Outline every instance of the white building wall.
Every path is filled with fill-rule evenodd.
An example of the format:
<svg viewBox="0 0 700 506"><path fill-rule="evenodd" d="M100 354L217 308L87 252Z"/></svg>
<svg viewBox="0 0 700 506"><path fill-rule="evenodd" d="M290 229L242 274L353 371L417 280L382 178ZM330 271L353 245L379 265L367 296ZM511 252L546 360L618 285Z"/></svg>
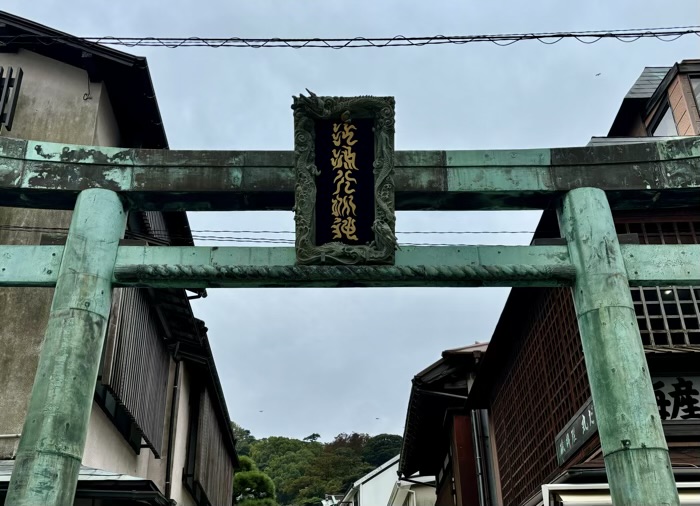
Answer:
<svg viewBox="0 0 700 506"><path fill-rule="evenodd" d="M125 439L117 430L113 423L98 405L94 401L89 423L85 450L82 463L86 466L139 477L147 477L148 461L147 454L151 452L143 449L138 456Z"/></svg>
<svg viewBox="0 0 700 506"><path fill-rule="evenodd" d="M178 506L197 506L189 493L185 488L183 482L183 470L185 466L187 446L187 437L189 432L190 396L190 377L188 369L185 363L181 364L181 373L179 385L179 402L177 416L176 431L175 429L171 498L175 500Z"/></svg>
<svg viewBox="0 0 700 506"><path fill-rule="evenodd" d="M360 506L386 506L390 498L394 486L397 481L398 462L384 470L379 474L373 477L367 482L360 485L359 495L360 499Z"/></svg>
<svg viewBox="0 0 700 506"><path fill-rule="evenodd" d="M167 452L167 444L172 386L174 379L174 361L171 360L170 374L168 384L168 395L164 423L164 443L162 447L163 454L158 460L149 448L144 448L137 454L101 408L94 401L89 424L85 450L82 463L86 466L148 479L154 482L161 492L165 491Z"/></svg>
<svg viewBox="0 0 700 506"><path fill-rule="evenodd" d="M409 504L409 506L431 506L435 506L436 498L436 489L433 487L419 485L415 485L410 488L415 492L415 498L416 502L415 505Z"/></svg>
<svg viewBox="0 0 700 506"><path fill-rule="evenodd" d="M386 506L436 506L436 490L434 486L424 484L412 483L404 481L397 483Z"/></svg>

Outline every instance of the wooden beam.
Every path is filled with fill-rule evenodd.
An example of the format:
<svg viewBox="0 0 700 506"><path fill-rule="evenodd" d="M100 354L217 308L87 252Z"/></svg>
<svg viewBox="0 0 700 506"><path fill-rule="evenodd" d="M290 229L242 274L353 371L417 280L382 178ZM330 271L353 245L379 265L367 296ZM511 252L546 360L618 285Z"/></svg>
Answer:
<svg viewBox="0 0 700 506"><path fill-rule="evenodd" d="M598 187L605 190L614 209L676 208L697 205L695 194L700 185L700 138L690 137L655 142L570 148L493 151L405 151L396 153L396 206L398 210L548 209L554 207L568 190L580 187ZM128 149L70 145L0 138L0 200L9 206L71 209L80 190L98 187L118 191L132 209L175 211L218 210L291 210L294 202L293 152L287 151L176 151Z"/></svg>

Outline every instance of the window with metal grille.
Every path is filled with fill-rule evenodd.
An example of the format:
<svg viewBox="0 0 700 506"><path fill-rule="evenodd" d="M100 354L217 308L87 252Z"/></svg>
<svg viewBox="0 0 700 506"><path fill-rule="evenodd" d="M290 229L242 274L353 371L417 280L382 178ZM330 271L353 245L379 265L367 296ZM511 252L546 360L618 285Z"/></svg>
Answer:
<svg viewBox="0 0 700 506"><path fill-rule="evenodd" d="M11 131L23 76L23 71L19 67L16 71L11 67L0 67L0 126L4 125L7 130Z"/></svg>

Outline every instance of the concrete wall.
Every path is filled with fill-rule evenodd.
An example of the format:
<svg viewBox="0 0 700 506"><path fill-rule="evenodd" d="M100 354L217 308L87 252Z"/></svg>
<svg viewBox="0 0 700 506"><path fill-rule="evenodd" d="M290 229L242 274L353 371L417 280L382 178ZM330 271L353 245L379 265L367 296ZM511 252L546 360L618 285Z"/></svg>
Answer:
<svg viewBox="0 0 700 506"><path fill-rule="evenodd" d="M104 87L99 83L90 83L92 99L82 100L88 86L88 77L85 71L21 49L18 53L0 53L0 66L22 67L24 73L12 133L0 128L0 136L59 142L118 146L119 138L113 113ZM49 311L53 290L45 288L2 288L0 292L0 371L0 434L20 433L23 426ZM5 225L28 227L69 227L71 212L19 209L0 207L0 226ZM0 244L38 244L42 235L36 232L0 230ZM0 439L0 458L10 458L15 455L18 439Z"/></svg>

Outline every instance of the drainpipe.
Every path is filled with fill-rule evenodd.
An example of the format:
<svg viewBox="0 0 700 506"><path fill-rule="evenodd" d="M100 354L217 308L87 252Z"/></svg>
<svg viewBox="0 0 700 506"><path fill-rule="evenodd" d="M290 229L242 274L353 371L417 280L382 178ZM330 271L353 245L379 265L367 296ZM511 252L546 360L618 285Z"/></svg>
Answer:
<svg viewBox="0 0 700 506"><path fill-rule="evenodd" d="M495 467L492 456L493 446L493 442L490 433L488 414L487 410L481 409L479 411L481 432L483 441L485 442L484 458L485 466L485 471L488 487L489 505L495 504L496 499L494 498L498 497L496 489L497 486L495 476Z"/></svg>
<svg viewBox="0 0 700 506"><path fill-rule="evenodd" d="M472 429L472 438L477 471L477 482L479 501L479 506L487 506L484 490L484 483L483 460L481 455L482 451L479 435L481 431L479 429L480 420L477 416L477 412L473 409L470 414Z"/></svg>
<svg viewBox="0 0 700 506"><path fill-rule="evenodd" d="M172 485L173 458L174 454L174 435L177 415L179 404L179 383L181 364L181 359L176 359L176 367L174 377L170 415L169 421L168 438L168 444L166 465L165 488L165 495L167 499L171 499Z"/></svg>
<svg viewBox="0 0 700 506"><path fill-rule="evenodd" d="M20 436L22 435L18 433L16 434L0 434L0 439L14 439L22 437Z"/></svg>

